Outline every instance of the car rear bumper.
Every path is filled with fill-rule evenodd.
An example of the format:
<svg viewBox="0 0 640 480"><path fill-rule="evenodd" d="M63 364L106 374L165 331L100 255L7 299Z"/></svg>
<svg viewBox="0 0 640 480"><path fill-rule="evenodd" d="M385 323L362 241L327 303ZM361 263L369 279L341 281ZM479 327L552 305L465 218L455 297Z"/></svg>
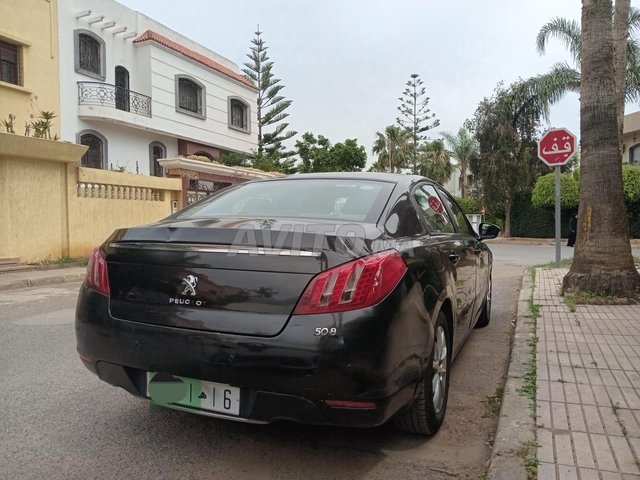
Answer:
<svg viewBox="0 0 640 480"><path fill-rule="evenodd" d="M411 384L387 398L375 399L376 408L367 409L347 408L331 408L322 401L313 401L300 395L286 394L249 388L241 388L241 397L240 412L238 416L186 407L170 406L171 408L214 417L253 423L269 423L282 420L286 420L308 424L325 425L340 425L356 427L371 427L383 424L412 399L415 386ZM112 385L123 388L133 395L147 398L146 379L146 371L101 361L96 363L95 370L100 379Z"/></svg>
<svg viewBox="0 0 640 480"><path fill-rule="evenodd" d="M332 315L293 316L282 331L274 337L257 337L192 330L117 319L109 314L108 298L84 287L80 291L76 313L76 334L78 351L86 367L106 382L123 388L134 395L147 397L146 371L163 372L179 376L233 385L241 390L240 412L238 416L225 418L262 422L288 420L311 424L330 424L363 427L377 426L385 422L411 401L417 380L423 376L432 329L427 313L415 296L420 294L420 288L409 289L404 280L390 296L374 308ZM373 402L376 408L338 408L327 406L326 400ZM337 327L337 336L314 336L315 327Z"/></svg>

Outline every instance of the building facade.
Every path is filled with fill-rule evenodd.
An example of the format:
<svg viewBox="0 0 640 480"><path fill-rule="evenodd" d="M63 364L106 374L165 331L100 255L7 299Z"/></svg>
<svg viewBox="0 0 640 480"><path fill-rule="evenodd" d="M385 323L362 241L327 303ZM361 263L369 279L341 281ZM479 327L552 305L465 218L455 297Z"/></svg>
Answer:
<svg viewBox="0 0 640 480"><path fill-rule="evenodd" d="M26 133L25 123L30 124L37 120L43 110L59 115L60 100L59 92L57 0L22 0L18 9L13 1L0 1L0 119L12 123L14 132L18 134ZM59 119L54 119L49 133L52 137L59 133ZM7 131L6 127L2 125L0 130Z"/></svg>
<svg viewBox="0 0 640 480"><path fill-rule="evenodd" d="M60 110L62 139L86 145L90 148L81 160L81 166L161 176L165 173L158 160L183 155L196 155L214 160L226 152L250 152L257 147L256 87L240 74L236 64L155 21L112 0L59 0L58 7L60 66Z"/></svg>
<svg viewBox="0 0 640 480"><path fill-rule="evenodd" d="M624 115L623 138L623 163L630 163L640 167L640 111Z"/></svg>

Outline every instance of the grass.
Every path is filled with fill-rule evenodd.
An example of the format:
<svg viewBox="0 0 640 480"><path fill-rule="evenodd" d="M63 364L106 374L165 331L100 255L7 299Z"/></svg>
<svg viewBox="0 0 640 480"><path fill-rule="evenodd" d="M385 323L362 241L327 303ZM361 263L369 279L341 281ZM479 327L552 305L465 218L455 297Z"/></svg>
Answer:
<svg viewBox="0 0 640 480"><path fill-rule="evenodd" d="M523 379L523 383L521 387L518 391L521 395L527 397L530 401L531 416L536 419L536 405L537 383L536 352L536 346L538 342L538 337L534 336L527 341L530 348L531 359L529 363L529 367Z"/></svg>
<svg viewBox="0 0 640 480"><path fill-rule="evenodd" d="M556 268L556 263L555 261L551 261L543 264L539 264L532 267L533 268ZM560 266L561 267L570 267L572 263L573 259L574 258L571 258L567 259L561 259Z"/></svg>
<svg viewBox="0 0 640 480"><path fill-rule="evenodd" d="M564 300L571 310L571 305L573 305L575 312L575 305L623 305L638 304L638 299L608 295L600 295L585 291L573 291L569 292L564 292Z"/></svg>
<svg viewBox="0 0 640 480"><path fill-rule="evenodd" d="M572 313L575 313L577 309L577 304L573 295L564 295L564 302Z"/></svg>
<svg viewBox="0 0 640 480"><path fill-rule="evenodd" d="M531 335L527 341L530 353L530 360L528 365L528 369L523 379L523 383L518 392L530 400L531 415L535 420L536 416L537 373L536 360L537 354L536 349L539 339L536 334L537 321L540 316L540 305L535 303L533 297L533 287L531 294L528 300L529 309L531 314L530 329ZM530 271L533 286L535 285L536 275L536 269L531 267Z"/></svg>
<svg viewBox="0 0 640 480"><path fill-rule="evenodd" d="M540 463L536 456L531 451L538 446L534 441L528 441L521 444L521 448L518 452L518 456L524 459L524 464L529 480L535 480L537 477L537 472L539 464Z"/></svg>
<svg viewBox="0 0 640 480"><path fill-rule="evenodd" d="M612 411L616 417L618 417L618 413L620 409L620 405L619 402L616 402L612 404Z"/></svg>
<svg viewBox="0 0 640 480"><path fill-rule="evenodd" d="M487 396L485 402L486 410L484 414L482 414L482 418L486 418L495 417L499 415L502 403L504 392L503 387L497 387L493 395Z"/></svg>
<svg viewBox="0 0 640 480"><path fill-rule="evenodd" d="M88 262L88 257L77 257L63 256L55 259L53 259L50 257L46 257L46 258L35 263L37 265L63 265L81 263L86 265Z"/></svg>
<svg viewBox="0 0 640 480"><path fill-rule="evenodd" d="M534 304L533 298L530 298L528 302L529 302L529 306L533 322L537 322L537 320L540 316L540 305L535 303Z"/></svg>
<svg viewBox="0 0 640 480"><path fill-rule="evenodd" d="M529 456L525 458L524 464L528 475L530 480L536 480L537 476L538 467L540 463L538 459L534 456Z"/></svg>
<svg viewBox="0 0 640 480"><path fill-rule="evenodd" d="M538 268L556 268L556 261L551 261L546 263L534 265L531 269ZM565 258L567 259L562 259L560 263L560 267L571 267L573 260L573 258ZM634 256L633 258L635 264L640 264L640 256Z"/></svg>
<svg viewBox="0 0 640 480"><path fill-rule="evenodd" d="M616 418L617 423L620 425L622 433L624 437L628 437L628 431L624 422L620 415L619 411L621 407L620 406L619 402L616 402L611 404L613 414Z"/></svg>

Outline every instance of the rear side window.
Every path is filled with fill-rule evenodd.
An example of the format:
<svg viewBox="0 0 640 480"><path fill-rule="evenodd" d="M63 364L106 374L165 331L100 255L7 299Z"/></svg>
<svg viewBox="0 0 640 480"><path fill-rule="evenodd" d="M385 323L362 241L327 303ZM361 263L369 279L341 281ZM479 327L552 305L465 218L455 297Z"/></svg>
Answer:
<svg viewBox="0 0 640 480"><path fill-rule="evenodd" d="M430 234L440 234L445 233L449 234L456 233L455 227L434 187L430 185L423 185L414 191L414 198L417 204L419 213L427 225L427 228Z"/></svg>
<svg viewBox="0 0 640 480"><path fill-rule="evenodd" d="M460 208L451 197L446 194L443 190L439 190L440 195L442 199L447 205L454 216L453 219L458 228L461 233L473 236L475 237L476 235L468 221L465 215Z"/></svg>
<svg viewBox="0 0 640 480"><path fill-rule="evenodd" d="M225 191L182 212L177 218L214 218L222 216L257 217L280 217L365 222L372 223L376 222L393 188L391 183L374 181L325 179L293 179L250 183Z"/></svg>

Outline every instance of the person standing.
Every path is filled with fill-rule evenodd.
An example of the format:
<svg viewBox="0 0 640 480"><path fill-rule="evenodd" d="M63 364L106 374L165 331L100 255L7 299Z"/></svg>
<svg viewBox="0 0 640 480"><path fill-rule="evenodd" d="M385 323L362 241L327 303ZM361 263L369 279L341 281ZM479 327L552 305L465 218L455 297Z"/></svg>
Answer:
<svg viewBox="0 0 640 480"><path fill-rule="evenodd" d="M575 247L574 246L576 240L577 226L577 213L575 213L575 214L571 216L569 223L570 229L567 246L571 247Z"/></svg>

